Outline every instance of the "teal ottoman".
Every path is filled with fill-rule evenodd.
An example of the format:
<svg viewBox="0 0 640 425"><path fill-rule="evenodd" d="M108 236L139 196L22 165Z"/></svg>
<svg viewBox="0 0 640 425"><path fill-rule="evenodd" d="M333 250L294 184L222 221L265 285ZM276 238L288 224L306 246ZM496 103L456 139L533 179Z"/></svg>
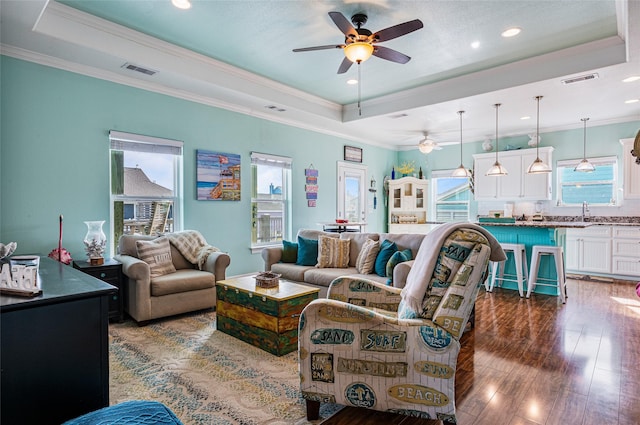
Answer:
<svg viewBox="0 0 640 425"><path fill-rule="evenodd" d="M128 401L115 405L106 407L86 414L66 422L62 425L152 425L159 424L182 425L182 423L169 408L161 403L152 401Z"/></svg>

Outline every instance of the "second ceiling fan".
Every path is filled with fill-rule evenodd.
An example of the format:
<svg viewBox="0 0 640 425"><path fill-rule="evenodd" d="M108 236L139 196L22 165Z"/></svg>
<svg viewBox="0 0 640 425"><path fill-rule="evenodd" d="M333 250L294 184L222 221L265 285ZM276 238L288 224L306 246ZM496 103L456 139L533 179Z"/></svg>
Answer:
<svg viewBox="0 0 640 425"><path fill-rule="evenodd" d="M338 74L345 73L353 63L361 63L373 55L379 58L402 64L406 63L412 58L398 51L376 44L402 36L422 28L424 24L418 19L402 23L373 33L369 30L361 27L367 22L367 15L360 13L353 15L350 22L341 12L329 12L330 17L338 28L345 34L345 40L343 44L336 44L294 49L293 52L299 52L332 49L344 49L345 56L338 70Z"/></svg>

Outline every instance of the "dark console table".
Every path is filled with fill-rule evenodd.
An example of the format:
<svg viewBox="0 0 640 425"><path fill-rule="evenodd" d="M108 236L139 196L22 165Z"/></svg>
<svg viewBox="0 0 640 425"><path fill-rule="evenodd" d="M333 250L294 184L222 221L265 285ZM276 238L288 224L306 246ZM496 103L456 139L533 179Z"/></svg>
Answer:
<svg viewBox="0 0 640 425"><path fill-rule="evenodd" d="M0 330L1 382L0 421L3 425L24 424L58 424L83 414L109 405L108 321L109 309L109 295L116 291L115 287L73 268L42 256L39 268L42 294L31 298L4 295L0 295Z"/></svg>

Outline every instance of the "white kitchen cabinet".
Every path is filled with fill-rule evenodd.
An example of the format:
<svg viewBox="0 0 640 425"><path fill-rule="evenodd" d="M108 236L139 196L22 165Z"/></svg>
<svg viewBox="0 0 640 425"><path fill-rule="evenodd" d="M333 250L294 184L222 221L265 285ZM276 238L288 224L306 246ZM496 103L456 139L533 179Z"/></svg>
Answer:
<svg viewBox="0 0 640 425"><path fill-rule="evenodd" d="M612 226L612 273L617 275L634 276L640 276L640 227L632 226Z"/></svg>
<svg viewBox="0 0 640 425"><path fill-rule="evenodd" d="M551 191L552 173L536 174L528 174L527 170L537 156L536 149L524 149L498 152L498 160L507 169L508 175L499 177L487 176L485 174L495 161L495 153L479 154L474 155L474 170L475 200L551 200ZM552 166L552 147L544 147L539 149L539 156L548 165Z"/></svg>
<svg viewBox="0 0 640 425"><path fill-rule="evenodd" d="M612 249L611 226L598 226L600 225L579 229L568 229L566 237L566 249L565 258L567 271L582 272L590 272L604 274L611 274Z"/></svg>
<svg viewBox="0 0 640 425"><path fill-rule="evenodd" d="M623 146L623 195L624 199L640 199L640 165L635 162L636 158L630 153L633 148L634 139L632 138L619 140Z"/></svg>
<svg viewBox="0 0 640 425"><path fill-rule="evenodd" d="M389 205L388 218L389 232L394 233L427 233L429 229L425 224L427 220L428 180L420 179L413 177L404 177L399 179L389 180Z"/></svg>

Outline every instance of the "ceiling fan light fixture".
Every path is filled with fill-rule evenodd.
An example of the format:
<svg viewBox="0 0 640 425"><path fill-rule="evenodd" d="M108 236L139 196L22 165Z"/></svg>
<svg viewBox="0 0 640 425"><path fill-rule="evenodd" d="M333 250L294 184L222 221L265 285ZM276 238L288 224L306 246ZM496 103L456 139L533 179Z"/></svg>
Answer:
<svg viewBox="0 0 640 425"><path fill-rule="evenodd" d="M420 152L424 154L427 154L432 152L435 146L433 142L428 139L424 139L418 146Z"/></svg>
<svg viewBox="0 0 640 425"><path fill-rule="evenodd" d="M192 5L191 4L190 0L171 0L171 3L177 8L185 10L190 9Z"/></svg>
<svg viewBox="0 0 640 425"><path fill-rule="evenodd" d="M371 44L366 42L356 42L348 44L344 47L344 54L351 62L356 63L360 63L365 61L369 59L372 55L375 47Z"/></svg>

